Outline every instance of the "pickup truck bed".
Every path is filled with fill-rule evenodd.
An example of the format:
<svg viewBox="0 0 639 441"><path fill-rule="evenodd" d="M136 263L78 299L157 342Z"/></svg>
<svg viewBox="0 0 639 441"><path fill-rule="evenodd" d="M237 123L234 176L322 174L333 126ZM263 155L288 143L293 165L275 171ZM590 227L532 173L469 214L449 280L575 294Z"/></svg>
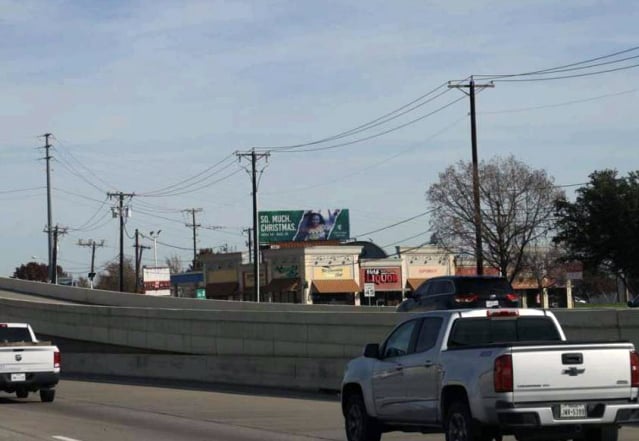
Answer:
<svg viewBox="0 0 639 441"><path fill-rule="evenodd" d="M45 402L52 402L55 397L55 387L59 381L60 369L60 352L57 347L45 342L38 341L29 325L22 323L0 323L0 390L9 393L16 393L18 398L26 398L30 392L39 392L41 400Z"/></svg>
<svg viewBox="0 0 639 441"><path fill-rule="evenodd" d="M416 314L397 325L382 344L367 344L363 355L347 364L342 384L342 405L348 441L378 441L382 433L395 430L446 433L446 441L487 441L513 434L519 441L544 440L616 441L620 425L639 423L639 356L630 342L568 342L557 320L550 311L526 309L439 311Z"/></svg>

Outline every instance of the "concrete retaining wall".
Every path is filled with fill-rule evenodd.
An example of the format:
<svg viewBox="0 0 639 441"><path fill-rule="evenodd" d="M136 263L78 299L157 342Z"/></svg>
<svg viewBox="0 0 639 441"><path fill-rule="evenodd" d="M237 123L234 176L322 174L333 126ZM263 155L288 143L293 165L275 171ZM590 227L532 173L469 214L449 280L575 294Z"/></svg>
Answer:
<svg viewBox="0 0 639 441"><path fill-rule="evenodd" d="M284 303L264 303L231 301L204 299L182 298L126 293L114 291L96 290L10 278L0 277L0 290L4 290L40 296L65 301L87 304L113 306L189 309L218 310L297 311L312 311L341 312L345 311L358 312L383 312L394 311L394 307L377 307L341 305L308 305Z"/></svg>
<svg viewBox="0 0 639 441"><path fill-rule="evenodd" d="M337 390L346 361L361 353L364 343L381 341L391 328L408 314L361 308L356 312L349 308L332 308L328 311L305 307L297 311L277 309L275 304L252 305L263 310L236 309L218 310L206 308L176 309L142 306L104 306L73 304L57 304L0 298L0 321L22 321L30 323L38 333L61 341L72 340L84 344L82 351L73 346L68 350L60 343L63 354L63 372L196 381L295 388L314 390L323 389ZM570 340L629 340L639 346L639 310L554 310ZM102 349L92 351L92 344L126 348L130 353ZM42 287L38 284L35 294L65 287ZM122 296L147 297L117 293L116 297L104 302L111 304ZM183 301L188 299L150 299L154 301ZM109 295L88 290L93 297ZM63 294L78 299L82 294ZM0 289L10 289L6 284L0 283ZM25 285L20 285L20 291L25 293ZM214 302L227 305L235 302Z"/></svg>

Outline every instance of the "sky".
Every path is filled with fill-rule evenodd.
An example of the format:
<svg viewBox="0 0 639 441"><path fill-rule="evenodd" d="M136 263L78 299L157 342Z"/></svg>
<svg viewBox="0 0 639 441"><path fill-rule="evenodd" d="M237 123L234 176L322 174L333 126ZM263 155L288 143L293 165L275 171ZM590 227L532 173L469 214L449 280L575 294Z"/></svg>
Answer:
<svg viewBox="0 0 639 441"><path fill-rule="evenodd" d="M615 169L622 175L637 169L639 128L638 67L600 72L639 64L637 48L590 64L614 63L535 76L497 77L550 69L625 51L639 46L636 24L639 2L596 0L500 0L299 1L92 0L0 0L0 145L0 201L5 213L0 219L0 276L10 276L23 262L47 262L47 202L44 133L50 133L52 223L67 232L60 237L58 264L78 278L90 271L91 249L78 244L92 240L105 245L96 249L96 271L119 254L119 220L111 213L118 200L107 195L120 192L135 195L123 201L131 210L125 226L125 255L132 256L135 229L144 235L143 265L154 265L154 243L149 232L162 230L155 242L158 264L177 256L186 268L193 257L192 218L187 210L197 209L197 248L248 252L246 229L252 226L251 176L248 158L236 155L253 150L270 155L257 161L259 211L349 208L351 237L374 242L391 253L397 245L416 246L430 239L427 190L450 164L471 160L469 100L459 89L447 88L447 81L468 81L471 75L478 84L495 83L477 94L478 155L481 162L511 155L534 169L542 169L570 194L596 170Z"/></svg>

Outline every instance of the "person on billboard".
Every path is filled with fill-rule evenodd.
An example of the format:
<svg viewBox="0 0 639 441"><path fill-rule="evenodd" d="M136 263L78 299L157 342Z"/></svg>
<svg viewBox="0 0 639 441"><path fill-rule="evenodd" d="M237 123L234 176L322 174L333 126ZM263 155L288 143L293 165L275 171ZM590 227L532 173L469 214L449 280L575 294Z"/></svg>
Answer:
<svg viewBox="0 0 639 441"><path fill-rule="evenodd" d="M320 212L310 210L305 213L297 233L293 241L324 240L328 239L340 210L338 208L332 212L328 209L328 217L326 220Z"/></svg>

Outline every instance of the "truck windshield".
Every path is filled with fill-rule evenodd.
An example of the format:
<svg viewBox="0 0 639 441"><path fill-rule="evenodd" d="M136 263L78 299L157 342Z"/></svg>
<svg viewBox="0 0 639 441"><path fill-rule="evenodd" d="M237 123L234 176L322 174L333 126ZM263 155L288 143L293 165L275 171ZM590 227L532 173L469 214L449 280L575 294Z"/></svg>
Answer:
<svg viewBox="0 0 639 441"><path fill-rule="evenodd" d="M520 317L516 319L468 318L455 320L448 342L448 347L473 346L495 343L535 341L557 341L561 340L559 333L551 319L546 317Z"/></svg>
<svg viewBox="0 0 639 441"><path fill-rule="evenodd" d="M8 343L27 342L31 342L31 337L29 332L26 327L0 327L0 343Z"/></svg>

